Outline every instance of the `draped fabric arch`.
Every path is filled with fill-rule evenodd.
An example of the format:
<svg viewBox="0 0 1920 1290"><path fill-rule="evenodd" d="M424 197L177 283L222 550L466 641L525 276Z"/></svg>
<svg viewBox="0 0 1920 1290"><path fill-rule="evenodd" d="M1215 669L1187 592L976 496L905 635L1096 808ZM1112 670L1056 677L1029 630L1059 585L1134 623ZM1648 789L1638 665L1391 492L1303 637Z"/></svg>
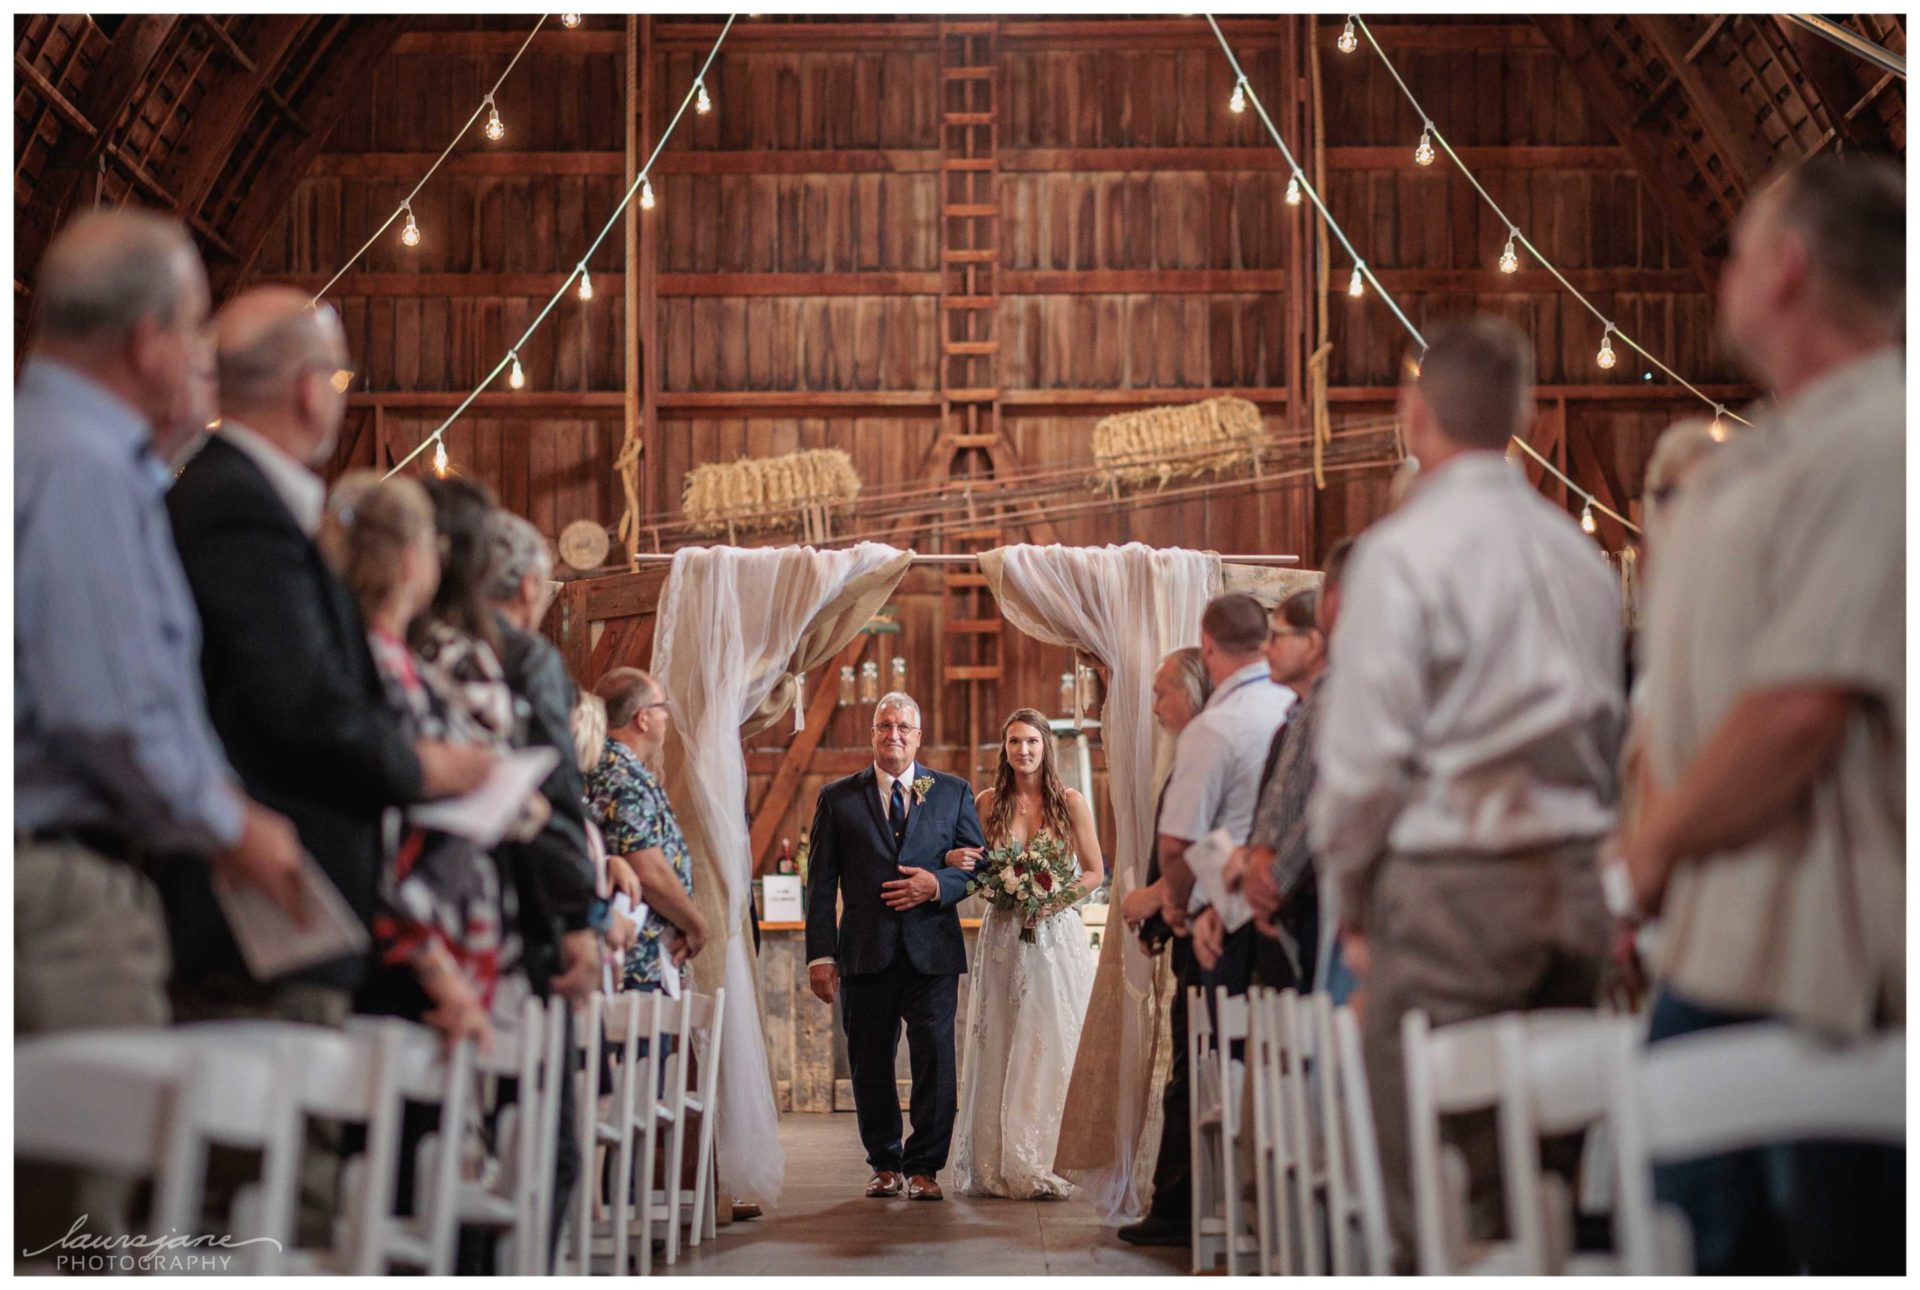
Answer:
<svg viewBox="0 0 1920 1290"><path fill-rule="evenodd" d="M1118 837L1111 863L1114 902L1144 883L1151 849L1158 761L1165 752L1150 712L1152 676L1167 652L1198 643L1201 612L1222 583L1222 565L1218 554L1132 544L1094 548L1020 545L998 548L979 558L1006 621L1038 639L1088 652L1106 665L1109 675L1101 728ZM1092 999L1081 1034L1102 1040L1080 1045L1066 1105L1055 1169L1083 1186L1112 1222L1143 1213L1158 1131L1156 1069L1165 1069L1164 1024L1154 964L1129 934L1105 936Z"/></svg>
<svg viewBox="0 0 1920 1290"><path fill-rule="evenodd" d="M784 1163L751 952L751 858L747 820L747 776L742 736L776 721L796 694L795 674L838 653L891 594L910 564L910 554L878 543L864 543L847 550L688 548L676 553L660 603L652 665L673 718L664 756L668 794L677 806L694 862L696 901L714 931L709 947L693 964L700 989L727 988L716 1126L719 1174L732 1193L774 1204L781 1191Z"/></svg>

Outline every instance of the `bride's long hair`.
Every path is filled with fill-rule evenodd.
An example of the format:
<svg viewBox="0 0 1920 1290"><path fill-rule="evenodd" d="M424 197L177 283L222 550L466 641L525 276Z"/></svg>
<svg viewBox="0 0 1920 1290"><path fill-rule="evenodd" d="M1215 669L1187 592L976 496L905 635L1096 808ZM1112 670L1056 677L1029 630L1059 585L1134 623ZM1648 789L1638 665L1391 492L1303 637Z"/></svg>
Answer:
<svg viewBox="0 0 1920 1290"><path fill-rule="evenodd" d="M1006 747L1008 733L1014 724L1025 724L1036 730L1042 738L1042 755L1039 773L1042 800L1041 823L1064 845L1072 847L1073 825L1066 798L1066 789L1057 771L1056 742L1046 717L1034 709L1022 707L1013 712L1006 720L1002 728L994 790L994 798L984 831L990 845L1005 843L1009 838L1017 802L1016 774L1007 756Z"/></svg>

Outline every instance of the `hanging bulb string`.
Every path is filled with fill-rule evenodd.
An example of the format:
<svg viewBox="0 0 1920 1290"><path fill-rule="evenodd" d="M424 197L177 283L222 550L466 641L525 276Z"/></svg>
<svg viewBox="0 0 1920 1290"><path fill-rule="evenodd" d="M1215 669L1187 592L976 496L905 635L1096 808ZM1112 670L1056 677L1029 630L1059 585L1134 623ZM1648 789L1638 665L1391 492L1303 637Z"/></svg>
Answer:
<svg viewBox="0 0 1920 1290"><path fill-rule="evenodd" d="M1509 240L1516 240L1572 296L1627 346L1674 382L1712 407L1719 407L1715 400L1671 368L1626 333L1611 323L1597 306L1571 283L1502 209L1460 157L1439 127L1434 123L1377 40L1369 25L1363 17L1355 14L1352 19L1387 69L1393 80L1439 146L1488 206L1509 229ZM1729 410L1726 417L1750 428L1752 423Z"/></svg>
<svg viewBox="0 0 1920 1290"><path fill-rule="evenodd" d="M1427 345L1421 332L1408 318L1393 297L1366 266L1343 229L1313 187L1270 119L1260 99L1249 86L1249 100L1329 229L1353 259L1356 271L1372 283L1379 296L1424 353ZM1638 534L1640 529L1626 518L1598 501L1517 435L1510 440L1533 458L1574 493L1592 502L1596 509L1614 519L1631 532ZM1240 74L1240 65L1218 24L1209 13L1207 19L1236 74Z"/></svg>
<svg viewBox="0 0 1920 1290"><path fill-rule="evenodd" d="M1245 88L1248 101L1299 181L1302 190L1311 201L1367 282L1371 283L1381 299L1424 351L1427 346L1423 336L1388 292L1384 289L1326 206L1315 186L1307 178L1305 172L1271 120L1262 100L1253 87L1213 14L1206 14L1206 18L1239 81Z"/></svg>
<svg viewBox="0 0 1920 1290"><path fill-rule="evenodd" d="M435 429L382 477L389 478L400 471L440 440L446 431L500 375L517 359L518 353L565 296L594 254L611 233L643 184L647 183L649 173L687 111L737 17L730 14L679 106L666 126L641 170L625 191L603 227L544 306L508 351Z"/></svg>
<svg viewBox="0 0 1920 1290"><path fill-rule="evenodd" d="M409 208L410 204L476 122L494 103L496 93L522 57L546 20L547 15L542 14L516 52L470 116L394 211L386 219L310 299L308 307L314 307Z"/></svg>

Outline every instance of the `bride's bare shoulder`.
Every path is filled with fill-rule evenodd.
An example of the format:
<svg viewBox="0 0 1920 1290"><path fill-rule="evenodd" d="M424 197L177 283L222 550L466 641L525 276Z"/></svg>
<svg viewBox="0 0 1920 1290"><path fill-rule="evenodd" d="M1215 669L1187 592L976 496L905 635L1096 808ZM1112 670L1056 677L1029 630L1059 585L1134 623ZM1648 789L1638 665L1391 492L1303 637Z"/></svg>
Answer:
<svg viewBox="0 0 1920 1290"><path fill-rule="evenodd" d="M976 807L978 811L983 813L989 809L996 795L996 789L990 786L981 790L976 796Z"/></svg>

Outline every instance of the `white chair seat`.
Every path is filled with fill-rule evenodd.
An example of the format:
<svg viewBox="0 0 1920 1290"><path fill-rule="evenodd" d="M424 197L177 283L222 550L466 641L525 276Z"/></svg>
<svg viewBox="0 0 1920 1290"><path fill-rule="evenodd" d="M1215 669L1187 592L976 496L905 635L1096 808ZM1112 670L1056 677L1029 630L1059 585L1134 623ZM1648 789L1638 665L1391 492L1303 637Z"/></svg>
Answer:
<svg viewBox="0 0 1920 1290"><path fill-rule="evenodd" d="M513 1200L486 1191L462 1187L457 1207L459 1222L463 1225L493 1228L512 1227L519 1218Z"/></svg>

